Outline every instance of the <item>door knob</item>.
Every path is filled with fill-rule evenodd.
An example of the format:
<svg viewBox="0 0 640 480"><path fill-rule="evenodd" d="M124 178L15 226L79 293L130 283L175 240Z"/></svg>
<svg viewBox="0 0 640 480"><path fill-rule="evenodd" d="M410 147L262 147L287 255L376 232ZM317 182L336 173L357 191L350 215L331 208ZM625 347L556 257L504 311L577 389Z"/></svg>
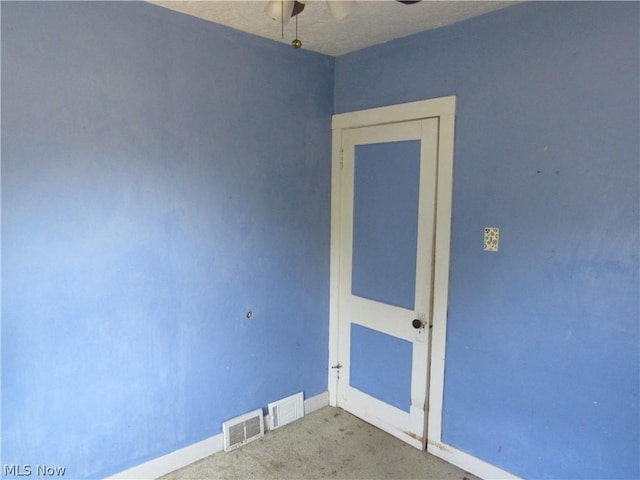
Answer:
<svg viewBox="0 0 640 480"><path fill-rule="evenodd" d="M414 319L412 322L412 326L416 329L418 329L423 328L424 324L422 320L418 319Z"/></svg>

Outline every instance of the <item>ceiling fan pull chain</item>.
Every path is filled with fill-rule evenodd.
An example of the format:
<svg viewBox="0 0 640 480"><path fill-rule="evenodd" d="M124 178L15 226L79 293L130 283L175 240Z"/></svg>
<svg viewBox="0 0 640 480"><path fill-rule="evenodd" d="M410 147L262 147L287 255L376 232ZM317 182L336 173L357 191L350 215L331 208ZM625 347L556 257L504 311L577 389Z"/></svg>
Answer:
<svg viewBox="0 0 640 480"><path fill-rule="evenodd" d="M297 14L295 18L296 24L296 33L295 38L292 42L292 46L297 49L301 47L302 46L302 42L298 39L298 17Z"/></svg>

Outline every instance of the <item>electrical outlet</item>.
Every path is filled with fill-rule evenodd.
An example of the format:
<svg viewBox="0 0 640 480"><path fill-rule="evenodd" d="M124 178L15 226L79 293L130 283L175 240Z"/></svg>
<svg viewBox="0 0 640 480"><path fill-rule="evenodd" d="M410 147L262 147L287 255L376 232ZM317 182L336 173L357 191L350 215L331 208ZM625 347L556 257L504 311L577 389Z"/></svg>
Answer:
<svg viewBox="0 0 640 480"><path fill-rule="evenodd" d="M499 248L499 227L484 227L484 251L498 252Z"/></svg>

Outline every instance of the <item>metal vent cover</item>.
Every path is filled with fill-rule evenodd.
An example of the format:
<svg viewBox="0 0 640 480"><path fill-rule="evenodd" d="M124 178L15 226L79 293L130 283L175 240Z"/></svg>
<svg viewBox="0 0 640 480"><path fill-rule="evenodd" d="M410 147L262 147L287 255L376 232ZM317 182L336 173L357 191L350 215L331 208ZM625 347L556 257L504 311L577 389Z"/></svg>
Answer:
<svg viewBox="0 0 640 480"><path fill-rule="evenodd" d="M298 393L269 404L268 403L270 425L269 426L270 429L274 429L292 422L304 416L304 405L303 392Z"/></svg>
<svg viewBox="0 0 640 480"><path fill-rule="evenodd" d="M264 432L263 413L262 409L258 409L222 423L224 439L224 451L230 451L263 436Z"/></svg>

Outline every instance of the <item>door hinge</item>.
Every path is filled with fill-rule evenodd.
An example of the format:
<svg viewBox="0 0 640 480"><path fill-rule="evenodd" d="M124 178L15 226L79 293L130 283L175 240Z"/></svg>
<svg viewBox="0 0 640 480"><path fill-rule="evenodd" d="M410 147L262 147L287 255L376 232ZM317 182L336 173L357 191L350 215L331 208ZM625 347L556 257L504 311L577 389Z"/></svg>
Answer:
<svg viewBox="0 0 640 480"><path fill-rule="evenodd" d="M340 162L341 170L344 166L344 151L345 150L341 149L340 154Z"/></svg>

